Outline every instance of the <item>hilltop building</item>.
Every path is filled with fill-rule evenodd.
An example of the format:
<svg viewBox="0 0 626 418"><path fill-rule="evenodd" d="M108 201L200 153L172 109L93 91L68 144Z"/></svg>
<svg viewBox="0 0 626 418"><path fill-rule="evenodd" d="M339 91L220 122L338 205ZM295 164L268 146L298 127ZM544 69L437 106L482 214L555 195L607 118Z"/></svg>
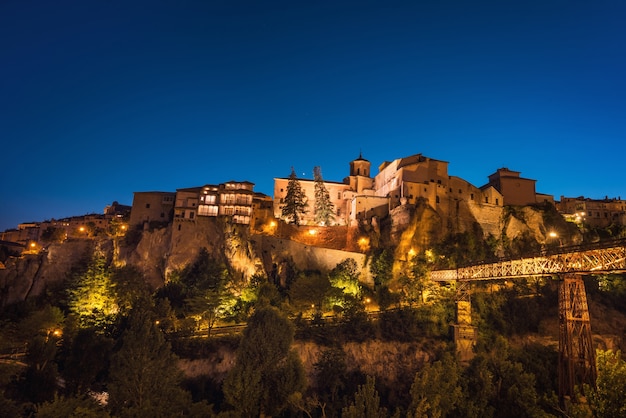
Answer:
<svg viewBox="0 0 626 418"><path fill-rule="evenodd" d="M129 224L131 228L140 228L147 227L151 222L166 223L170 223L173 218L173 212L176 194L172 192L154 191L146 192L134 192L133 201L130 216Z"/></svg>
<svg viewBox="0 0 626 418"><path fill-rule="evenodd" d="M254 223L255 217L255 211L262 211L268 207L268 198L265 194L253 192L254 183L246 181L231 181L215 185L207 184L207 185L189 188L177 189L174 210L174 223L196 220L199 217L227 217L234 224L250 225ZM262 217L261 213L256 214Z"/></svg>
<svg viewBox="0 0 626 418"><path fill-rule="evenodd" d="M481 187L477 187L462 179L448 174L448 162L434 159L419 154L384 162L379 167L378 173L372 178L371 163L360 155L350 163L350 175L341 182L325 181L324 184L329 192L336 210L336 225L354 225L359 221L384 216L398 206L407 204L414 205L420 201L424 201L443 215L448 215L458 212L458 203L462 201L474 208L486 206L499 207L506 205L524 205L545 201L553 201L552 196L536 193L535 188L535 180L520 178L520 173L503 168L490 176L487 184ZM274 178L274 216L280 219L289 180L288 178ZM309 203L309 211L302 217L303 224L312 224L314 219L313 207L314 199L314 180L298 179Z"/></svg>
<svg viewBox="0 0 626 418"><path fill-rule="evenodd" d="M615 198L611 198L605 197L605 199L598 200L581 197L570 198L561 196L560 200L556 205L558 210L565 217L575 222L588 224L590 226L603 228L613 224L626 224L626 201L621 199L621 197Z"/></svg>

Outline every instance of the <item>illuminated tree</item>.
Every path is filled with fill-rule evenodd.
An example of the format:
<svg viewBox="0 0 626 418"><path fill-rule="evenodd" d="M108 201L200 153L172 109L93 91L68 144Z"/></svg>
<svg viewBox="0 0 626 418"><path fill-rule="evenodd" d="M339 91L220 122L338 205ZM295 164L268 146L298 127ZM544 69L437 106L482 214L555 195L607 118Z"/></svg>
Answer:
<svg viewBox="0 0 626 418"><path fill-rule="evenodd" d="M314 212L314 219L315 223L322 226L327 225L334 221L334 206L330 199L330 195L324 184L322 177L321 170L319 166L313 168L314 178L314 195L315 199Z"/></svg>
<svg viewBox="0 0 626 418"><path fill-rule="evenodd" d="M361 288L359 280L360 273L356 262L353 258L348 258L339 263L329 274L329 279L332 286L337 288L342 289L343 293L350 295L357 298L361 292Z"/></svg>
<svg viewBox="0 0 626 418"><path fill-rule="evenodd" d="M289 222L291 222L296 225L300 225L302 215L306 213L306 209L308 205L306 199L306 195L302 189L301 185L296 176L294 168L292 168L287 187L287 192L283 202L281 216Z"/></svg>
<svg viewBox="0 0 626 418"><path fill-rule="evenodd" d="M78 273L74 274L72 281L68 289L69 303L69 308L71 312L78 316L80 325L85 327L94 326L101 328L107 324L112 322L118 311L118 306L115 299L115 295L111 279L111 275L103 255L95 253L89 263L85 272Z"/></svg>

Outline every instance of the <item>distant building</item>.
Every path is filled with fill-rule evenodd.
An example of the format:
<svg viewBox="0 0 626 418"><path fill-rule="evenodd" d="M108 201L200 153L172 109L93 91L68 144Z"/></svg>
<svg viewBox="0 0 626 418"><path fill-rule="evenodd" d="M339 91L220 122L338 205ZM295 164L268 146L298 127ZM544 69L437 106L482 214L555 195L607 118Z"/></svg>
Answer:
<svg viewBox="0 0 626 418"><path fill-rule="evenodd" d="M367 220L373 217L382 217L398 206L406 204L413 205L422 200L444 215L457 214L461 200L475 207L486 205L496 207L507 205L524 205L546 201L554 202L553 196L535 193L535 180L520 178L519 173L503 168L489 176L489 183L479 188L460 178L448 175L448 162L434 159L418 154L384 162L379 166L378 174L371 178L370 161L363 159L361 155L350 163L350 175L341 182L324 181L336 210L336 225L353 225L360 220ZM280 219L289 180L288 178L274 178L274 215ZM298 179L309 203L308 211L302 218L302 224L312 224L314 219L314 180Z"/></svg>
<svg viewBox="0 0 626 418"><path fill-rule="evenodd" d="M378 199L374 196L373 183L370 171L371 163L360 155L350 163L350 175L341 182L323 180L323 183L328 192L334 208L334 215L335 219L333 225L346 225L357 218L358 213L365 213L375 207L384 206L384 212L388 212L388 205L386 199ZM311 179L297 179L305 195L308 206L301 220L301 224L313 224L315 217L314 209L315 201L315 181ZM282 211L290 178L274 178L274 215L277 219L282 217ZM361 197L357 202L357 197Z"/></svg>
<svg viewBox="0 0 626 418"><path fill-rule="evenodd" d="M129 216L132 208L132 206L124 205L120 204L116 201L113 201L111 205L107 205L104 209L104 215L108 218L119 218L117 219L125 218Z"/></svg>
<svg viewBox="0 0 626 418"><path fill-rule="evenodd" d="M225 217L235 224L250 225L253 221L255 207L261 210L267 208L267 196L261 193L254 193L254 183L246 181L231 181L215 185L208 185L176 190L176 201L174 209L174 222L193 221L199 217Z"/></svg>
<svg viewBox="0 0 626 418"><path fill-rule="evenodd" d="M520 172L510 170L507 168L501 168L489 176L489 181L487 185L493 187L502 194L504 205L518 205L522 206L537 203L537 194L535 190L536 180L529 179L520 177Z"/></svg>
<svg viewBox="0 0 626 418"><path fill-rule="evenodd" d="M569 198L561 196L560 201L556 203L556 207L563 216L577 222L584 223L591 226L602 228L614 224L626 225L626 201L621 199L621 197L615 198L607 198L598 200L582 197Z"/></svg>
<svg viewBox="0 0 626 418"><path fill-rule="evenodd" d="M129 223L131 228L142 228L152 222L170 223L172 220L176 193L172 192L153 191L147 192L135 192L131 210Z"/></svg>

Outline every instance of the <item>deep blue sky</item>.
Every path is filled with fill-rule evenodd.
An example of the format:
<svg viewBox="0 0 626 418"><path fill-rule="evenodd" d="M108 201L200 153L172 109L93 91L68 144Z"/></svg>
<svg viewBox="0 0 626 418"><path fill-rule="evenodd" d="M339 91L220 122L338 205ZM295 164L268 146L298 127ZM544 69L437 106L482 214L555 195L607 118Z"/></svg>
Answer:
<svg viewBox="0 0 626 418"><path fill-rule="evenodd" d="M2 172L0 194L0 231L21 223L98 212L114 200L131 205L134 191L167 190L235 180L254 181L256 190L271 195L274 177L287 177L293 165L301 177L312 178L312 167L320 165L325 180L340 181L348 174L349 162L361 153L377 168L381 162L419 153L449 162L449 173L480 187L497 168L507 167L537 181L537 191L559 196L626 197L623 163L626 147L626 2L622 0L573 0L283 1L54 1L4 0L0 2L0 129Z"/></svg>

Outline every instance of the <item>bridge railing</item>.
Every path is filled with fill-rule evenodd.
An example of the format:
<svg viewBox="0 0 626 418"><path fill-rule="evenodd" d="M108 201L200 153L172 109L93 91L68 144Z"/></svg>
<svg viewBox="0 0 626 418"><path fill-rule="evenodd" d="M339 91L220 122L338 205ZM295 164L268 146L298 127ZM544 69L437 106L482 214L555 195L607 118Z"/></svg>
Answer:
<svg viewBox="0 0 626 418"><path fill-rule="evenodd" d="M530 257L504 260L488 263L481 263L452 270L437 270L429 272L431 279L436 281L467 280L482 280L519 277L526 277L578 272L583 273L626 272L626 240L614 240L590 246L578 246L562 247L560 252L550 254L546 253Z"/></svg>

